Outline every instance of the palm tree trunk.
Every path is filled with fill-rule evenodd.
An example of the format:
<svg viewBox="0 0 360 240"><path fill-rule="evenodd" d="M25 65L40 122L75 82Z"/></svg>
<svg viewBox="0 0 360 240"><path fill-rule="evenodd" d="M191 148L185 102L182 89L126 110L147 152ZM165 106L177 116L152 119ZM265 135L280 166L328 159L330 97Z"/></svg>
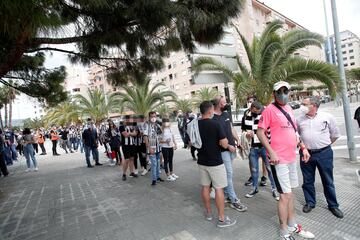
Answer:
<svg viewBox="0 0 360 240"><path fill-rule="evenodd" d="M4 110L5 114L4 112L5 120L5 127L9 125L7 125L8 121L8 114L7 116L8 113L7 108L8 110L7 105L8 104L4 104Z"/></svg>
<svg viewBox="0 0 360 240"><path fill-rule="evenodd" d="M1 111L1 108L0 111L0 126L2 130L4 128L3 123Z"/></svg>
<svg viewBox="0 0 360 240"><path fill-rule="evenodd" d="M10 100L9 107L9 123L8 125L11 129L12 125L12 104L13 100Z"/></svg>

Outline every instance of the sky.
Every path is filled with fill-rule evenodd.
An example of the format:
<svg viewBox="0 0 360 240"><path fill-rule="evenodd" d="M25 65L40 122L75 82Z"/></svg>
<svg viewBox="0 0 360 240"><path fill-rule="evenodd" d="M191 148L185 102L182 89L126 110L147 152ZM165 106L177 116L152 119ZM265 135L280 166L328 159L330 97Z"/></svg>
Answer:
<svg viewBox="0 0 360 240"><path fill-rule="evenodd" d="M260 1L294 21L311 31L319 33L326 36L325 19L323 3L323 0L260 0ZM360 0L336 0L337 9L339 26L340 31L349 30L360 37ZM333 34L333 27L331 9L331 0L325 0L328 20L329 34Z"/></svg>

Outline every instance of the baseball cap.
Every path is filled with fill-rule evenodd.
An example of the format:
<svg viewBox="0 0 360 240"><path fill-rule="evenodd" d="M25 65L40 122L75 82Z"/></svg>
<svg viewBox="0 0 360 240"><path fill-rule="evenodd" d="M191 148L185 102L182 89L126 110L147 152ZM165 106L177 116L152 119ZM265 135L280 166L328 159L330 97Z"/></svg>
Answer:
<svg viewBox="0 0 360 240"><path fill-rule="evenodd" d="M273 90L276 91L280 89L281 87L285 87L290 90L291 88L289 83L284 81L278 81L280 82L276 82L274 85Z"/></svg>

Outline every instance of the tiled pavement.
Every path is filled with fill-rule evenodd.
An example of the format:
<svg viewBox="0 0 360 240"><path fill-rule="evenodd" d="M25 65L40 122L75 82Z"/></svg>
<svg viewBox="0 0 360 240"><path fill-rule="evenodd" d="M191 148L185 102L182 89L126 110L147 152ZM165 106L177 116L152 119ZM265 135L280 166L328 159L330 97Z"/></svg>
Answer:
<svg viewBox="0 0 360 240"><path fill-rule="evenodd" d="M205 221L202 212L202 203L200 198L196 163L192 161L188 152L182 149L175 152L175 169L180 178L175 182L163 182L154 187L150 187L150 175L122 182L119 167L102 166L91 169L86 168L84 157L80 153L64 154L58 157L46 156L38 156L39 172L24 173L24 161L9 168L12 176L0 179L0 240L15 239L49 239L53 240L60 239L164 239L168 240L223 239L278 239L276 207L276 201L272 198L269 187L261 188L259 193L252 199L247 199L243 196L250 190L242 184L248 176L247 161L236 161L234 165L234 179L236 191L248 208L248 212L240 213L228 208L225 213L238 221L234 228L220 229L215 226L215 221L211 222ZM300 211L304 202L301 188L296 189L296 201L297 219L319 239L344 239L351 240L360 239L360 188L355 183L355 169L360 168L360 164L351 164L342 159L335 159L335 177L338 199L345 214L345 218L341 220L335 218L326 208L326 202L323 196L321 182L316 184L318 192L318 206L308 215Z"/></svg>

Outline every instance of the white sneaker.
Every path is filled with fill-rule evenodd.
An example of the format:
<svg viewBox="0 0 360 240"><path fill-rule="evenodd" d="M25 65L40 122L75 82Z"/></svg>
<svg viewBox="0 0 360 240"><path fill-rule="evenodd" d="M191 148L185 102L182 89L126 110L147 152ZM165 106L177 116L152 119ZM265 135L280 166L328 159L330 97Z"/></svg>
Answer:
<svg viewBox="0 0 360 240"><path fill-rule="evenodd" d="M138 170L135 170L134 173L138 175Z"/></svg>
<svg viewBox="0 0 360 240"><path fill-rule="evenodd" d="M174 174L171 175L171 176L176 179L177 179L179 178L180 177Z"/></svg>
<svg viewBox="0 0 360 240"><path fill-rule="evenodd" d="M166 180L169 181L175 181L177 179L174 178L170 175L169 175Z"/></svg>
<svg viewBox="0 0 360 240"><path fill-rule="evenodd" d="M288 231L296 234L302 237L307 239L311 239L315 238L314 234L308 231L305 231L300 224L297 224L293 227L288 227Z"/></svg>
<svg viewBox="0 0 360 240"><path fill-rule="evenodd" d="M38 167L35 167L34 170L35 171L37 172L38 171Z"/></svg>
<svg viewBox="0 0 360 240"><path fill-rule="evenodd" d="M148 172L148 170L146 169L144 169L141 174L143 176L145 176Z"/></svg>
<svg viewBox="0 0 360 240"><path fill-rule="evenodd" d="M26 172L30 172L31 170L31 168L28 168L24 171Z"/></svg>

